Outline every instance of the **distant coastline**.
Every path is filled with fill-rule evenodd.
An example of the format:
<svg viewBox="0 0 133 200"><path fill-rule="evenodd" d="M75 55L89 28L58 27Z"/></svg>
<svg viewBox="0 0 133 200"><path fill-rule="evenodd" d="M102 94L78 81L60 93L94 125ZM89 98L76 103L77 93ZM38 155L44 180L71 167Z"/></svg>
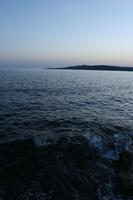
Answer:
<svg viewBox="0 0 133 200"><path fill-rule="evenodd" d="M128 71L133 72L133 67L123 66L125 67L120 66L116 66L104 65L76 65L74 66L70 66L58 68L46 68L49 69L55 69L59 70L57 69L68 70L91 70L106 71Z"/></svg>

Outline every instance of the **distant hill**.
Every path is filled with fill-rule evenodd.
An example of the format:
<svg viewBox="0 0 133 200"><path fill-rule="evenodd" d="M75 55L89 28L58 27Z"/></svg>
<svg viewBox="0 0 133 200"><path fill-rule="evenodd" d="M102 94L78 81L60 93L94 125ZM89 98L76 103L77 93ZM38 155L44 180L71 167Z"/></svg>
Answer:
<svg viewBox="0 0 133 200"><path fill-rule="evenodd" d="M51 69L56 69L71 70L92 70L107 71L133 71L133 67L128 67L124 66L126 67L118 66L102 65L78 65L74 66L69 66L61 68L48 68Z"/></svg>

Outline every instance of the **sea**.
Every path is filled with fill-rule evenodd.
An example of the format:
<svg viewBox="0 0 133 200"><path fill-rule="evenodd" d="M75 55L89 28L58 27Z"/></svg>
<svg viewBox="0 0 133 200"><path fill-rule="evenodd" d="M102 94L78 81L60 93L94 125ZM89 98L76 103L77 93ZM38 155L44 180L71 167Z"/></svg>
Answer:
<svg viewBox="0 0 133 200"><path fill-rule="evenodd" d="M19 199L56 199L60 200L66 199L83 200L87 199L112 200L128 200L133 199L133 162L133 72L127 72L99 71L75 70L62 70L38 68L25 68L23 69L18 67L13 69L6 68L0 69L0 166L0 197L2 200ZM35 167L35 161L39 164ZM16 164L18 160L21 164ZM41 171L40 175L38 171Z"/></svg>

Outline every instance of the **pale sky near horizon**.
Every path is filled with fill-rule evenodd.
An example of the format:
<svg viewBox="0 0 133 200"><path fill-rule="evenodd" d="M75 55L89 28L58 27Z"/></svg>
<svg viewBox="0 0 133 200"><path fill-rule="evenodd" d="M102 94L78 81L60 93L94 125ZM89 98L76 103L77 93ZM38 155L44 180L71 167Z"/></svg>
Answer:
<svg viewBox="0 0 133 200"><path fill-rule="evenodd" d="M21 0L0 0L0 66L13 65L32 65L41 66L39 65L48 66L71 65L80 64L97 64L120 65L133 66L133 0Z"/></svg>

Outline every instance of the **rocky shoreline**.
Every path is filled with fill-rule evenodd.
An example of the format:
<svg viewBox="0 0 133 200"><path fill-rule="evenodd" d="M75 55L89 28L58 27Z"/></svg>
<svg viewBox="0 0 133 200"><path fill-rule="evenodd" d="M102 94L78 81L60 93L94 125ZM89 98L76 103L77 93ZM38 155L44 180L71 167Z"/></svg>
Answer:
<svg viewBox="0 0 133 200"><path fill-rule="evenodd" d="M3 200L45 200L68 200L103 200L107 199L129 200L133 199L133 151L124 149L120 150L117 160L107 156L103 156L97 146L91 144L85 136L77 136L70 138L64 137L59 139L56 144L50 143L47 145L38 147L32 139L30 139L23 141L17 141L10 143L0 145L0 198Z"/></svg>

